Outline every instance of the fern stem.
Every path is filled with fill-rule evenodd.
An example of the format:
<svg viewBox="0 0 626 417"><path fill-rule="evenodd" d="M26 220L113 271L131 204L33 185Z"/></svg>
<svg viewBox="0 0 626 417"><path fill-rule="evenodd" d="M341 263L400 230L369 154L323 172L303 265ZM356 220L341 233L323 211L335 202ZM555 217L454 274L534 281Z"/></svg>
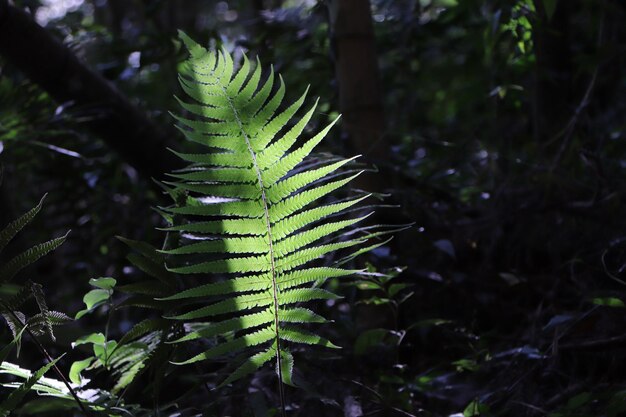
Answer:
<svg viewBox="0 0 626 417"><path fill-rule="evenodd" d="M286 417L285 395L284 391L282 370L281 363L281 352L279 332L279 312L278 291L274 253L272 233L268 204L260 168L259 167L256 154L253 149L248 135L239 116L238 112L224 87L221 88L234 115L240 130L246 142L247 149L250 153L252 159L260 190L267 230L271 268L273 299L274 320L276 347L276 362L278 377L278 387L280 402L281 416Z"/></svg>
<svg viewBox="0 0 626 417"><path fill-rule="evenodd" d="M45 348L28 327L15 313L13 309L10 309L1 301L2 308L8 311L21 326L23 326L26 332L38 348L40 352L49 363L55 361ZM92 415L86 408L64 375L55 363L52 368L67 388L81 410L87 417Z"/></svg>

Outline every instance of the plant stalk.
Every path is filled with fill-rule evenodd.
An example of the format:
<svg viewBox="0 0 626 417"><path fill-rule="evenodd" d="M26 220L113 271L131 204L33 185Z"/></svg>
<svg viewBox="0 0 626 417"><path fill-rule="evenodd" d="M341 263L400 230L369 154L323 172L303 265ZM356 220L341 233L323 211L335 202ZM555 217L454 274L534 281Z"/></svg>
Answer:
<svg viewBox="0 0 626 417"><path fill-rule="evenodd" d="M34 342L40 352L49 362L55 361L42 344L30 330L26 324L17 316L13 310L8 308L3 302L0 302L4 310L9 311L9 312L20 325L23 326L26 332ZM52 367L57 375L62 381L67 388L74 399L82 411L87 417L92 415L87 409L80 399L75 391L71 386L69 382L61 371L56 364L53 364Z"/></svg>

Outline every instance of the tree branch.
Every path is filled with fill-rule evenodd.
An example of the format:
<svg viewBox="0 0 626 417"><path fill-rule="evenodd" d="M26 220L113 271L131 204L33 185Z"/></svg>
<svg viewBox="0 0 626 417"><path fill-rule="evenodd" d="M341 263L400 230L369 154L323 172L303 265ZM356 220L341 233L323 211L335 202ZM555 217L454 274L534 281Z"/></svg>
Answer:
<svg viewBox="0 0 626 417"><path fill-rule="evenodd" d="M0 55L10 62L44 90L55 100L61 103L72 102L78 107L95 108L99 109L98 116L83 123L88 127L127 162L146 176L158 176L179 166L177 158L165 149L170 139L174 136L173 129L165 129L155 124L110 83L97 73L91 70L84 64L65 46L34 21L29 14L9 4L7 0L0 0Z"/></svg>

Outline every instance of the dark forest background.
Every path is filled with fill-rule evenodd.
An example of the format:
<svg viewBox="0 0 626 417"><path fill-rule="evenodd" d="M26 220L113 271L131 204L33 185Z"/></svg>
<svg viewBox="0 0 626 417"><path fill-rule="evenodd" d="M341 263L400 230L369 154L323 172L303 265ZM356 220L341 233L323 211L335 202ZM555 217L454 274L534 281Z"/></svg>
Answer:
<svg viewBox="0 0 626 417"><path fill-rule="evenodd" d="M283 74L291 102L309 85L312 97L321 97L313 129L342 113L342 122L320 149L345 156L358 154L379 172L366 175L357 186L388 195L376 220L392 224L415 223L366 259L374 268L398 275L381 286L350 280L335 289L345 297L335 305L321 307L334 322L322 331L345 349L337 353L303 353L298 364L309 389L288 390L292 416L619 416L626 412L626 221L626 4L617 0L324 0L181 1L177 0L1 0L0 5L0 226L32 207L48 192L43 214L13 245L14 253L71 229L67 243L23 274L44 286L50 305L71 315L80 310L90 277L111 276L123 282L140 273L125 259L129 249L114 237L120 235L159 245L161 218L152 209L165 199L152 179L161 179L179 163L165 148L187 149L168 112L177 110L177 68L185 55L175 34L179 28L204 45L243 51ZM190 399L209 415L273 415L274 384L258 384ZM51 352L62 353L76 336L100 327L105 311L59 329L57 341L49 344ZM121 310L111 331L119 336L142 317ZM35 350L26 343L18 362L31 369L42 363ZM61 363L65 369L73 359L71 350ZM128 401L142 402L141 396L130 391ZM2 341L11 340L10 331L2 329Z"/></svg>

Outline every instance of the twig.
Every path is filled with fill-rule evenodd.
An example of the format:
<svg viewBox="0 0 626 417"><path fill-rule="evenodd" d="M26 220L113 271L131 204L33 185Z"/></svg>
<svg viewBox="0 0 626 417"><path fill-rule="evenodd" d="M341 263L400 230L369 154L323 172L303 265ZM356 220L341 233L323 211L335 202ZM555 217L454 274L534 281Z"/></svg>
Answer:
<svg viewBox="0 0 626 417"><path fill-rule="evenodd" d="M543 414L545 415L549 414L547 411L542 408L539 407L532 404L520 401L511 401L511 403L520 405L522 406L530 409Z"/></svg>
<svg viewBox="0 0 626 417"><path fill-rule="evenodd" d="M617 244L621 243L625 240L620 238L617 242L613 242L610 247L604 250L601 256L601 262L605 273L608 277L622 285L626 286L626 282L619 278L611 272L609 270L606 263L606 256L609 250Z"/></svg>
<svg viewBox="0 0 626 417"><path fill-rule="evenodd" d="M599 70L599 66L593 71L592 77L584 95L565 128L555 136L557 137L564 135L564 139L558 151L553 160L550 168L550 172L554 171L559 164L571 142L575 128L581 113L586 108L589 103L589 99L595 86Z"/></svg>
<svg viewBox="0 0 626 417"><path fill-rule="evenodd" d="M572 395L576 394L581 391L587 387L587 385L583 383L579 383L568 387L562 390L557 394L551 398L546 401L545 406L548 409L556 406Z"/></svg>
<svg viewBox="0 0 626 417"><path fill-rule="evenodd" d="M44 357L51 363L55 360L52 357L41 343L36 337L30 330L26 324L26 323L21 320L19 316L17 316L13 310L8 308L2 301L0 304L5 310L10 312L14 319L24 328L26 332L34 342L37 347ZM61 371L54 362L52 367L57 375L68 389L71 394L84 414L88 416L92 415L85 407L75 391L71 386L69 382Z"/></svg>
<svg viewBox="0 0 626 417"><path fill-rule="evenodd" d="M386 402L382 395L373 389L362 383L356 380L351 380L349 381L363 388L376 396L379 400L381 405L408 417L416 417L415 415L388 404ZM420 409L419 412L424 411Z"/></svg>
<svg viewBox="0 0 626 417"><path fill-rule="evenodd" d="M621 335L604 339L596 340L582 341L584 342L563 344L559 346L559 350L598 350L608 348L620 348L626 346L626 335Z"/></svg>
<svg viewBox="0 0 626 417"><path fill-rule="evenodd" d="M576 125L583 110L588 106L591 95L595 87L600 67L599 64L594 70L593 74L582 99L564 129L561 130L550 142L564 135L564 138L559 149L552 162L549 171L552 172L556 169L570 145ZM606 11L603 11L598 32L598 38L597 42L598 46L602 45L604 34L604 26Z"/></svg>

